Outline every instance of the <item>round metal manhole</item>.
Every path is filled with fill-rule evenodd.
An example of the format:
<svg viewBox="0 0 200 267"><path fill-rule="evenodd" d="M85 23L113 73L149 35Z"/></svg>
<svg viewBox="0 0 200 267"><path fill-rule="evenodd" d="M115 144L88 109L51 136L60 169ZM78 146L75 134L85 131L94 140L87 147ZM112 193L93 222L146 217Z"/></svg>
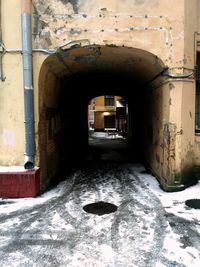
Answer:
<svg viewBox="0 0 200 267"><path fill-rule="evenodd" d="M188 207L196 209L200 209L200 199L188 199L190 200L186 200L185 203Z"/></svg>
<svg viewBox="0 0 200 267"><path fill-rule="evenodd" d="M114 212L117 211L117 206L113 204L105 202L99 201L101 202L92 203L84 206L83 209L85 212L95 214L100 216L105 214L109 214Z"/></svg>

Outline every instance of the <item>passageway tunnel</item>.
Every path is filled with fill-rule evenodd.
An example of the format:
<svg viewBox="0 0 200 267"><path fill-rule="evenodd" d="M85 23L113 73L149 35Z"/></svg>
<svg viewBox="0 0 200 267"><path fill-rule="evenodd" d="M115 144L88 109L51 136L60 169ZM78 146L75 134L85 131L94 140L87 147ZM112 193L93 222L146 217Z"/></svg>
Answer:
<svg viewBox="0 0 200 267"><path fill-rule="evenodd" d="M92 45L83 47L74 47L68 50L62 51L48 57L44 62L40 71L39 88L39 153L42 183L44 189L54 177L59 177L60 173L70 170L76 163L84 158L88 150L88 103L92 98L103 95L118 95L123 97L127 101L129 109L128 130L128 144L133 156L137 160L142 160L151 165L159 151L158 141L162 127L163 119L163 94L162 90L153 90L150 86L151 82L163 72L164 65L160 59L154 55L146 51L134 48Z"/></svg>

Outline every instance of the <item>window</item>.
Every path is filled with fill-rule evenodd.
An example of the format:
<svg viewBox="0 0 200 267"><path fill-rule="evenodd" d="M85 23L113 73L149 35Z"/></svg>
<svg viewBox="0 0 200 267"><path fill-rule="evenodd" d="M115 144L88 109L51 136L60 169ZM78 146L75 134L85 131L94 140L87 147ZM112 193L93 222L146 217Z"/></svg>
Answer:
<svg viewBox="0 0 200 267"><path fill-rule="evenodd" d="M105 94L104 102L105 106L114 106L115 105L114 102L114 96L106 95Z"/></svg>

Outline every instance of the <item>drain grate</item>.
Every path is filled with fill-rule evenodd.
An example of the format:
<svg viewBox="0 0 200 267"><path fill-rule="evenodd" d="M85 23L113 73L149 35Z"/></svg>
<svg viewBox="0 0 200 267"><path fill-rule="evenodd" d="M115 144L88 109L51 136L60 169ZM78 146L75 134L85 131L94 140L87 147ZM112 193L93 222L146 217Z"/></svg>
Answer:
<svg viewBox="0 0 200 267"><path fill-rule="evenodd" d="M185 203L188 207L196 209L200 209L200 199L188 199L190 200L186 200Z"/></svg>
<svg viewBox="0 0 200 267"><path fill-rule="evenodd" d="M117 206L113 204L105 202L99 201L101 202L92 203L84 206L83 209L85 211L88 213L90 213L95 214L100 216L105 214L109 214L115 212L117 210Z"/></svg>

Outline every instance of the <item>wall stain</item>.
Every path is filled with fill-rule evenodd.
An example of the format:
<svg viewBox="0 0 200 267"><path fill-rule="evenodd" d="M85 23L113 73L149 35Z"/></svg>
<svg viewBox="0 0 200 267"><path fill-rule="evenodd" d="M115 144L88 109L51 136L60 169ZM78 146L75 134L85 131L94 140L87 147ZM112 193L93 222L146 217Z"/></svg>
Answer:
<svg viewBox="0 0 200 267"><path fill-rule="evenodd" d="M41 29L43 29L47 27L48 27L48 23L42 20L40 21L41 25Z"/></svg>
<svg viewBox="0 0 200 267"><path fill-rule="evenodd" d="M101 54L101 48L100 47L92 46L93 47L88 47L88 50L93 53L94 53L95 56L100 56Z"/></svg>
<svg viewBox="0 0 200 267"><path fill-rule="evenodd" d="M39 19L39 15L37 10L34 6L33 9L33 34L34 40L36 36L40 31L42 26L41 27L41 23Z"/></svg>
<svg viewBox="0 0 200 267"><path fill-rule="evenodd" d="M187 63L187 59L186 55L184 55L183 64L186 64Z"/></svg>
<svg viewBox="0 0 200 267"><path fill-rule="evenodd" d="M78 56L74 57L74 61L79 62L91 63L96 61L96 57L93 55L81 55L83 56Z"/></svg>
<svg viewBox="0 0 200 267"><path fill-rule="evenodd" d="M166 169L165 172L164 176L167 177L172 177L173 170L175 169L175 165L176 147L176 125L171 123L167 123L164 125L163 132L163 145L162 143L163 150L164 164Z"/></svg>
<svg viewBox="0 0 200 267"><path fill-rule="evenodd" d="M77 14L78 12L78 0L59 0L64 4L70 3L73 7L74 13Z"/></svg>
<svg viewBox="0 0 200 267"><path fill-rule="evenodd" d="M173 83L169 83L169 89L171 90L175 88L174 84Z"/></svg>
<svg viewBox="0 0 200 267"><path fill-rule="evenodd" d="M156 160L159 164L160 162L160 157L157 153L156 155Z"/></svg>

